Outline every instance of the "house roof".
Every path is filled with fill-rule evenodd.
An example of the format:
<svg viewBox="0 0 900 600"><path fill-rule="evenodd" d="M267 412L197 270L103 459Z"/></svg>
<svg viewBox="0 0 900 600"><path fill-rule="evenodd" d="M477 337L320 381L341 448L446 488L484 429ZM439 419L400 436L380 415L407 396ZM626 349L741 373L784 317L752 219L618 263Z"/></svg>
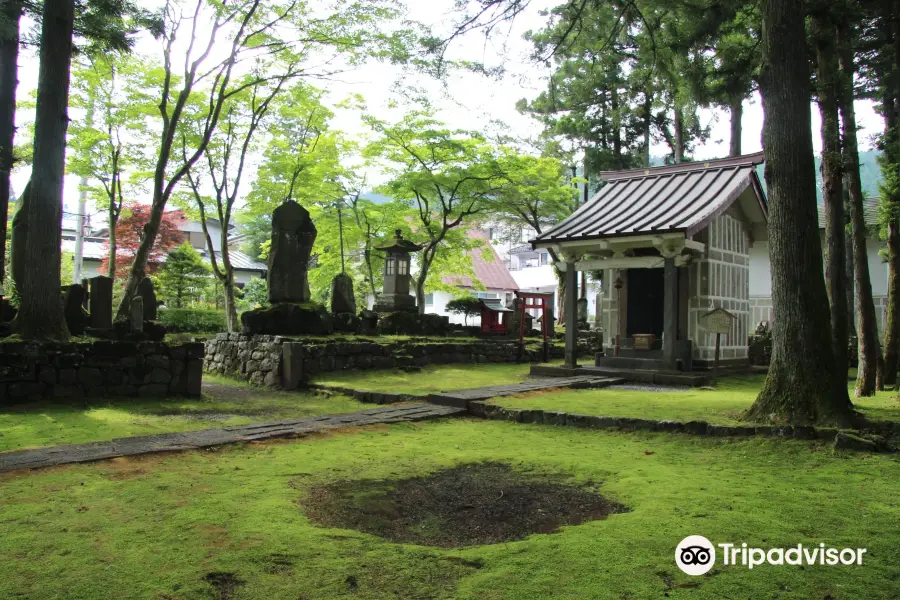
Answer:
<svg viewBox="0 0 900 600"><path fill-rule="evenodd" d="M710 220L723 212L748 188L753 189L762 214L766 214L765 202L754 167L763 161L763 153L719 160L671 165L626 171L601 173L601 177L606 183L595 196L562 222L536 239L533 244L595 239L623 236L683 232L688 236L704 227Z"/></svg>
<svg viewBox="0 0 900 600"><path fill-rule="evenodd" d="M879 198L866 198L863 202L864 221L867 227L875 228L879 227L878 213L879 207ZM825 229L825 208L823 204L817 204L817 210L818 224L820 229Z"/></svg>
<svg viewBox="0 0 900 600"><path fill-rule="evenodd" d="M230 250L229 254L234 270L240 271L267 272L267 264L255 261L245 254L235 250ZM106 241L93 241L85 240L83 247L83 256L85 260L98 262L103 260L106 256L107 252ZM75 247L75 239L63 238L61 244L61 250L74 253ZM208 253L203 249L200 254L208 261Z"/></svg>
<svg viewBox="0 0 900 600"><path fill-rule="evenodd" d="M493 255L493 260L489 261L484 258L482 250L470 253L476 278L488 289L515 291L519 289L517 284L506 266L497 256L494 250ZM467 276L452 275L443 277L444 283L467 288L474 288L473 279ZM478 230L469 230L468 234L470 238L488 241L488 237L485 232ZM486 245L490 246L489 240Z"/></svg>

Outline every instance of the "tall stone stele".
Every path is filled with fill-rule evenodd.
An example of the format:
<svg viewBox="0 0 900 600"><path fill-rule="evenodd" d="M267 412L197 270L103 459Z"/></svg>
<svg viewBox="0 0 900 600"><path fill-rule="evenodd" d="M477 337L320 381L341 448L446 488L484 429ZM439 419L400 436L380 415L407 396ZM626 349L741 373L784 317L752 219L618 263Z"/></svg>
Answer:
<svg viewBox="0 0 900 600"><path fill-rule="evenodd" d="M249 334L284 335L319 334L330 334L333 330L332 319L323 306L310 301L310 291L308 281L308 262L317 235L317 231L307 210L292 200L284 203L272 212L272 231L270 252L268 260L268 293L271 307L241 313L242 333Z"/></svg>
<svg viewBox="0 0 900 600"><path fill-rule="evenodd" d="M385 252L384 271L384 283L383 292L374 307L375 311L381 313L403 311L415 312L417 309L416 298L410 294L410 283L411 279L410 266L410 254L422 250L421 246L403 238L401 230L397 229L395 233L395 238L387 245L375 249Z"/></svg>
<svg viewBox="0 0 900 600"><path fill-rule="evenodd" d="M295 201L291 200L284 203L272 212L272 228L271 245L268 260L268 291L270 303L275 304L282 302L304 302L310 299L307 270L311 251L317 236L317 231L311 219L308 211Z"/></svg>

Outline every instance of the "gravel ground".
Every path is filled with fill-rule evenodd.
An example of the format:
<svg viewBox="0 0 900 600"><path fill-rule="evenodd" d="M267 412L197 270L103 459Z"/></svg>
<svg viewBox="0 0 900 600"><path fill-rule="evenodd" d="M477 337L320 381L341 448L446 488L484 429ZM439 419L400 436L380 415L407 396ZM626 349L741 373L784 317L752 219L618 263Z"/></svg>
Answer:
<svg viewBox="0 0 900 600"><path fill-rule="evenodd" d="M661 392L686 392L695 389L690 386L671 386L652 384L636 384L623 384L611 386L605 389L611 389L627 391Z"/></svg>

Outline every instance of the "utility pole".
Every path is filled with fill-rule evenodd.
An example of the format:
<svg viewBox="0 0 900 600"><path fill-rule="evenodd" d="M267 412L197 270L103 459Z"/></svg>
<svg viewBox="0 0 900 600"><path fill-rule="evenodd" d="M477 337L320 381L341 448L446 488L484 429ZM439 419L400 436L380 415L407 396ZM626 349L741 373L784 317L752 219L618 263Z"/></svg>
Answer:
<svg viewBox="0 0 900 600"><path fill-rule="evenodd" d="M86 219L87 179L82 177L79 185L80 189L79 196L78 211L76 217L76 241L74 255L73 284L81 284L82 279L84 244L84 232Z"/></svg>
<svg viewBox="0 0 900 600"><path fill-rule="evenodd" d="M78 211L76 217L76 243L74 255L73 284L82 284L82 279L84 242L84 234L86 214L87 188L88 182L87 177L81 177L79 184L79 198ZM92 101L87 110L86 117L86 124L88 128L92 128L94 119L94 106Z"/></svg>

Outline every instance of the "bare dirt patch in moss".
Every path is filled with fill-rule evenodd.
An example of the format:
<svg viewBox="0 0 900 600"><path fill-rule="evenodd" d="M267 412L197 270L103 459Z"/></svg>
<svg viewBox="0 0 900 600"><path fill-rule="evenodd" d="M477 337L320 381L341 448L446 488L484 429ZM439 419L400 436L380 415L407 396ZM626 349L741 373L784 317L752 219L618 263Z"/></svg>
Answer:
<svg viewBox="0 0 900 600"><path fill-rule="evenodd" d="M593 485L575 486L560 477L519 473L506 464L489 462L463 465L434 473L426 477L397 480L352 480L308 487L303 505L310 520L320 526L354 529L379 536L395 542L447 547L461 547L519 540L535 533L554 533L561 527L605 518L610 514L627 512L627 508L596 493Z"/></svg>

